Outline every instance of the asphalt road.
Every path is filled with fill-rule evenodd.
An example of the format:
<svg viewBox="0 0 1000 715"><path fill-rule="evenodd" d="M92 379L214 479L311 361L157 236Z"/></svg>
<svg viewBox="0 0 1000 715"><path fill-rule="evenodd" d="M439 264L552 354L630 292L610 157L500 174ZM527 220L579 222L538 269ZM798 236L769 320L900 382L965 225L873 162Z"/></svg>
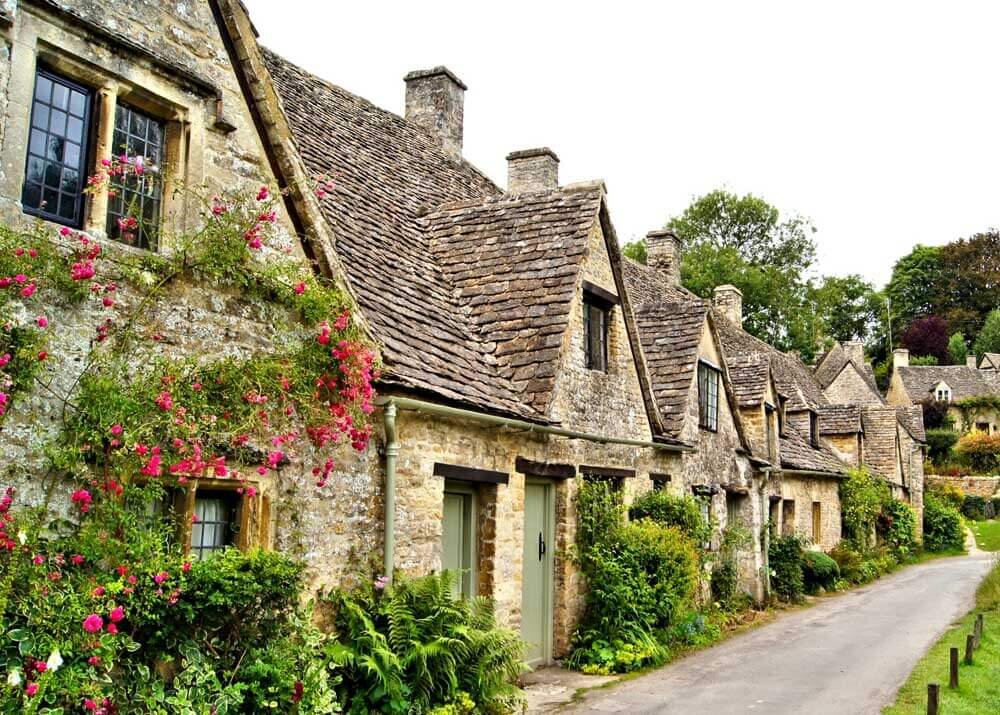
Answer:
<svg viewBox="0 0 1000 715"><path fill-rule="evenodd" d="M591 691L579 703L560 711L574 713L675 713L687 715L741 713L831 715L859 715L878 712L891 701L917 661L950 624L973 607L976 587L991 565L992 555L979 552L969 556L942 559L910 567L862 588L824 600L813 607L783 615L775 621L651 673L607 689Z"/></svg>

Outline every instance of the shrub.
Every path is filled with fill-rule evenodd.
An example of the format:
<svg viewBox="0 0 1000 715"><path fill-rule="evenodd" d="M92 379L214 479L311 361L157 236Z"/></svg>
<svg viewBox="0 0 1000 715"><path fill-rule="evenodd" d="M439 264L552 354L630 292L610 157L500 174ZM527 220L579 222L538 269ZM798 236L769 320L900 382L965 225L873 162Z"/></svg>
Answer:
<svg viewBox="0 0 1000 715"><path fill-rule="evenodd" d="M821 588L830 591L834 590L837 581L840 577L840 568L835 560L821 551L805 551L802 564L804 588L806 593L814 594Z"/></svg>
<svg viewBox="0 0 1000 715"><path fill-rule="evenodd" d="M993 508L994 514L994 518L1000 516L1000 496L994 496L990 499Z"/></svg>
<svg viewBox="0 0 1000 715"><path fill-rule="evenodd" d="M589 672L622 672L664 661L668 650L660 641L662 633L672 624L678 613L686 611L693 602L699 574L697 550L693 541L676 526L665 526L650 519L643 519L624 525L622 509L606 483L582 483L576 497L579 539L577 559L588 585L584 612L574 637L574 650L570 658L571 666Z"/></svg>
<svg viewBox="0 0 1000 715"><path fill-rule="evenodd" d="M849 583L860 583L860 573L862 565L864 561L862 554L846 541L841 541L831 550L829 555L837 564L843 579Z"/></svg>
<svg viewBox="0 0 1000 715"><path fill-rule="evenodd" d="M887 573L891 572L898 564L897 559L889 551L873 551L865 553L859 551L847 542L842 542L831 550L830 555L836 562L840 570L841 579L848 584L861 585L874 580Z"/></svg>
<svg viewBox="0 0 1000 715"><path fill-rule="evenodd" d="M771 587L775 594L784 601L797 602L801 599L804 589L803 563L804 545L804 540L800 537L793 535L778 537L771 541L768 553L771 576Z"/></svg>
<svg viewBox="0 0 1000 715"><path fill-rule="evenodd" d="M1000 434L991 435L984 432L972 432L960 438L955 450L972 469L980 474L989 475L1000 473Z"/></svg>
<svg viewBox="0 0 1000 715"><path fill-rule="evenodd" d="M863 547L869 546L884 504L890 500L890 491L887 482L879 476L873 474L866 469L850 469L846 478L840 482L840 492L842 519L847 536Z"/></svg>
<svg viewBox="0 0 1000 715"><path fill-rule="evenodd" d="M902 560L911 554L916 547L916 514L908 504L896 499L891 499L883 505L882 510L878 523L878 532L882 541L897 560Z"/></svg>
<svg viewBox="0 0 1000 715"><path fill-rule="evenodd" d="M922 410L925 428L929 432L932 430L945 429L952 431L953 421L948 412L950 403L929 398L924 400L920 403Z"/></svg>
<svg viewBox="0 0 1000 715"><path fill-rule="evenodd" d="M512 712L522 707L523 694L511 683L522 673L523 645L517 635L496 625L492 605L485 599L455 599L452 595L454 574L447 573L410 580L402 580L382 590L369 585L353 592L335 591L326 598L333 609L336 638L326 646L333 669L342 677L336 691L350 712L408 713L469 700L486 712Z"/></svg>
<svg viewBox="0 0 1000 715"><path fill-rule="evenodd" d="M965 539L960 513L931 494L926 494L924 500L924 546L931 551L943 551L963 548Z"/></svg>
<svg viewBox="0 0 1000 715"><path fill-rule="evenodd" d="M960 510L962 515L969 519L977 521L981 521L992 517L992 503L981 496L971 495L966 495L962 503Z"/></svg>
<svg viewBox="0 0 1000 715"><path fill-rule="evenodd" d="M950 482L934 484L928 491L928 493L956 510L960 510L964 502L966 496L964 490L957 484Z"/></svg>
<svg viewBox="0 0 1000 715"><path fill-rule="evenodd" d="M717 563L713 569L711 575L710 588L713 601L717 603L724 609L728 609L738 593L738 572L736 562L731 559L725 559Z"/></svg>
<svg viewBox="0 0 1000 715"><path fill-rule="evenodd" d="M948 428L932 428L926 430L926 439L928 447L928 457L930 461L937 465L941 465L948 461L953 448L957 443L959 439L959 434L955 430Z"/></svg>
<svg viewBox="0 0 1000 715"><path fill-rule="evenodd" d="M632 520L650 519L662 525L677 527L697 544L706 543L711 537L711 527L703 516L697 499L691 496L675 496L662 491L650 491L636 498L628 511Z"/></svg>

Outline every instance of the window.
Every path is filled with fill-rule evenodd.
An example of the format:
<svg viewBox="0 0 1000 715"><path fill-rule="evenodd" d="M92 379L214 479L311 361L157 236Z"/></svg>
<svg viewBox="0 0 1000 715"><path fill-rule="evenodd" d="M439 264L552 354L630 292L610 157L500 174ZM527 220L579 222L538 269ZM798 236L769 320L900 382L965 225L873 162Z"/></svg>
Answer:
<svg viewBox="0 0 1000 715"><path fill-rule="evenodd" d="M165 127L162 122L126 105L118 104L116 108L112 150L116 154L125 154L131 157L142 157L144 169L142 175L130 175L126 178L116 177L110 187L114 193L109 199L106 231L109 237L140 248L155 250L159 224L162 193L162 178L159 172L162 160Z"/></svg>
<svg viewBox="0 0 1000 715"><path fill-rule="evenodd" d="M814 544L820 544L822 540L822 507L821 502L814 502L812 504L812 540Z"/></svg>
<svg viewBox="0 0 1000 715"><path fill-rule="evenodd" d="M670 474L660 473L651 473L649 475L652 485L652 491L662 492L663 491L668 491L669 487L668 486L672 480L672 476Z"/></svg>
<svg viewBox="0 0 1000 715"><path fill-rule="evenodd" d="M584 333L586 364L587 368L606 372L608 365L608 324L609 308L601 304L585 293L583 306L584 312Z"/></svg>
<svg viewBox="0 0 1000 715"><path fill-rule="evenodd" d="M814 411L810 411L809 414L810 423L809 424L811 445L815 448L820 448L819 429L819 422L818 413Z"/></svg>
<svg viewBox="0 0 1000 715"><path fill-rule="evenodd" d="M944 402L951 402L951 389L946 383L939 383L935 389L935 396L937 401Z"/></svg>
<svg viewBox="0 0 1000 715"><path fill-rule="evenodd" d="M776 409L771 404L765 404L765 436L768 459L773 465L777 460L776 450L777 444L775 437L775 424L777 420Z"/></svg>
<svg viewBox="0 0 1000 715"><path fill-rule="evenodd" d="M976 422L975 429L982 432L989 433L990 431L990 424L987 422Z"/></svg>
<svg viewBox="0 0 1000 715"><path fill-rule="evenodd" d="M36 73L35 89L32 102L25 175L22 193L22 204L26 213L73 227L81 227L83 218L83 189L92 99L90 90L40 68Z"/></svg>
<svg viewBox="0 0 1000 715"><path fill-rule="evenodd" d="M738 526L742 524L741 511L743 500L743 496L737 493L731 492L726 492L727 521L727 528Z"/></svg>
<svg viewBox="0 0 1000 715"><path fill-rule="evenodd" d="M716 431L718 427L718 412L719 370L705 362L699 362L698 367L699 422L699 426L712 431Z"/></svg>
<svg viewBox="0 0 1000 715"><path fill-rule="evenodd" d="M191 530L191 554L199 560L211 557L215 553L235 544L235 535L238 530L238 521L237 516L239 504L236 493L232 490L220 491L198 490L195 495L194 506L194 519Z"/></svg>

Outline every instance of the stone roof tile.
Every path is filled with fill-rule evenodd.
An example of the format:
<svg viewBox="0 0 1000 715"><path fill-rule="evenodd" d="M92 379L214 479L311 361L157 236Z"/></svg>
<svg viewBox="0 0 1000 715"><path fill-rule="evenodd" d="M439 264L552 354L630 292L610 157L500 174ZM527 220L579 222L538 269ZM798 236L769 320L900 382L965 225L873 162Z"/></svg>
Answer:
<svg viewBox="0 0 1000 715"><path fill-rule="evenodd" d="M820 429L820 434L832 434L836 435L849 434L855 434L862 431L861 412L858 405L828 405L820 407L818 412Z"/></svg>
<svg viewBox="0 0 1000 715"><path fill-rule="evenodd" d="M910 366L897 368L903 384L910 398L915 402L928 398L936 385L943 381L952 389L952 400L996 394L998 390L988 376L988 372L961 365L954 366Z"/></svg>

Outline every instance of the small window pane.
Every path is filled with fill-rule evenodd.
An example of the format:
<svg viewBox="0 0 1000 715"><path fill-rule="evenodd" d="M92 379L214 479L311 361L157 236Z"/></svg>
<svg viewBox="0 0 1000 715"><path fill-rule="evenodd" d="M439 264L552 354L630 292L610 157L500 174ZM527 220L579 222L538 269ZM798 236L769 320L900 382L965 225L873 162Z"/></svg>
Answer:
<svg viewBox="0 0 1000 715"><path fill-rule="evenodd" d="M68 109L69 103L69 88L65 85L57 83L53 86L51 105L54 107L64 110Z"/></svg>
<svg viewBox="0 0 1000 715"><path fill-rule="evenodd" d="M35 99L47 104L50 102L52 90L52 82L47 78L43 76L39 76L36 83Z"/></svg>
<svg viewBox="0 0 1000 715"><path fill-rule="evenodd" d="M46 153L47 135L41 131L33 129L30 134L29 147L29 152L37 156L44 156Z"/></svg>
<svg viewBox="0 0 1000 715"><path fill-rule="evenodd" d="M236 494L228 492L204 492L198 491L195 500L195 521L192 526L191 539L191 551L195 558L203 559L232 545L232 539L234 530L232 521L235 515Z"/></svg>
<svg viewBox="0 0 1000 715"><path fill-rule="evenodd" d="M74 116L81 118L85 117L87 98L85 94L74 90L71 94L70 105L70 113Z"/></svg>
<svg viewBox="0 0 1000 715"><path fill-rule="evenodd" d="M63 170L61 190L66 193L75 196L79 189L79 173L72 169L67 168Z"/></svg>
<svg viewBox="0 0 1000 715"><path fill-rule="evenodd" d="M115 152L127 154L129 158L142 157L145 171L142 175L132 175L114 180L112 186L122 199L114 202L109 207L107 230L109 237L143 248L155 250L160 218L161 190L161 178L157 172L162 159L162 150L160 143L163 133L163 123L126 105L119 104L116 109L113 145ZM137 228L123 231L121 225L128 218L135 218L140 223Z"/></svg>
<svg viewBox="0 0 1000 715"><path fill-rule="evenodd" d="M67 142L64 149L63 160L66 165L72 167L76 167L80 166L81 150L81 145L71 142Z"/></svg>
<svg viewBox="0 0 1000 715"><path fill-rule="evenodd" d="M34 183L27 183L25 186L22 198L24 206L36 209L39 208L41 200L41 188L40 184Z"/></svg>
<svg viewBox="0 0 1000 715"><path fill-rule="evenodd" d="M67 115L65 112L58 110L52 110L50 117L49 128L50 133L61 136L65 136L66 128Z"/></svg>
<svg viewBox="0 0 1000 715"><path fill-rule="evenodd" d="M84 125L82 119L71 117L68 120L66 134L67 139L81 144L83 140L83 133Z"/></svg>
<svg viewBox="0 0 1000 715"><path fill-rule="evenodd" d="M47 186L55 188L59 188L61 183L61 167L58 163L50 162L46 164L44 179Z"/></svg>
<svg viewBox="0 0 1000 715"><path fill-rule="evenodd" d="M66 219L72 219L76 208L76 199L74 195L60 194L58 215Z"/></svg>
<svg viewBox="0 0 1000 715"><path fill-rule="evenodd" d="M47 130L49 121L49 107L41 104L35 104L33 112L33 118L32 125L43 130Z"/></svg>

